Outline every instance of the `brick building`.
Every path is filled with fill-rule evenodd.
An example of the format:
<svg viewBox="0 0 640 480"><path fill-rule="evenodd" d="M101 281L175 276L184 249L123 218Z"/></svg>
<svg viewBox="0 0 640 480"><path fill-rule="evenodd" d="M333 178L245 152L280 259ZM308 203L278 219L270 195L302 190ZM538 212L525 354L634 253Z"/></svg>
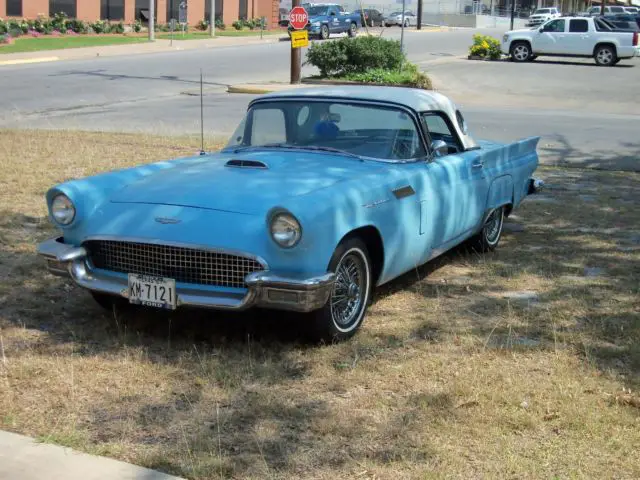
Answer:
<svg viewBox="0 0 640 480"><path fill-rule="evenodd" d="M0 18L10 17L35 18L39 15L51 16L55 13L64 12L69 16L86 21L95 21L99 19L117 21L121 20L126 23L130 23L137 19L145 20L148 14L149 0L0 0ZM267 29L278 26L279 12L279 0L215 0L216 17L221 19L228 26L240 18L253 18L266 17ZM204 18L209 18L211 0L155 0L156 22L160 24L166 24L172 18L179 19L179 4L183 1L187 3L188 23L194 25Z"/></svg>

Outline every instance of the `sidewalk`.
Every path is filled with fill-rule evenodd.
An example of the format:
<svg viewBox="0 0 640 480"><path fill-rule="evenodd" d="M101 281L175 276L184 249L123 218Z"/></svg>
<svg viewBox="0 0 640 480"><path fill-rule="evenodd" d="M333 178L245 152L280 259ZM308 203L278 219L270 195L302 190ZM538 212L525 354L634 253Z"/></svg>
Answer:
<svg viewBox="0 0 640 480"><path fill-rule="evenodd" d="M0 431L0 479L31 480L138 480L184 480L179 478L148 469L106 458L94 456L74 451L70 449L54 445L38 443L27 437L12 433Z"/></svg>
<svg viewBox="0 0 640 480"><path fill-rule="evenodd" d="M265 35L263 39L254 36L240 37L218 37L199 40L174 40L171 47L171 40L157 39L153 42L93 47L82 47L57 50L51 50L31 52L8 53L0 55L0 66L68 60L103 57L158 53L235 46L264 44L280 42L282 37L286 37L286 32L283 36L274 34Z"/></svg>

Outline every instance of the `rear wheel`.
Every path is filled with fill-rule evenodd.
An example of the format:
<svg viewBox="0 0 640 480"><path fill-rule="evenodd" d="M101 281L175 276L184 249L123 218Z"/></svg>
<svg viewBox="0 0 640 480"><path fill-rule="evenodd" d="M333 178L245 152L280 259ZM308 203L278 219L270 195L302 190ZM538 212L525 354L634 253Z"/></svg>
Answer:
<svg viewBox="0 0 640 480"><path fill-rule="evenodd" d="M510 48L510 54L513 61L518 62L523 62L530 61L532 56L531 46L526 42L514 42Z"/></svg>
<svg viewBox="0 0 640 480"><path fill-rule="evenodd" d="M357 27L355 23L351 23L348 33L349 37L355 37L357 33Z"/></svg>
<svg viewBox="0 0 640 480"><path fill-rule="evenodd" d="M320 309L312 313L313 333L314 339L326 341L339 341L349 338L354 335L361 325L371 298L373 287L372 265L366 245L359 239L353 238L345 241L338 245L329 264L329 271L336 273L336 279L332 291L326 304Z"/></svg>
<svg viewBox="0 0 640 480"><path fill-rule="evenodd" d="M614 66L617 62L617 56L616 51L614 46L608 45L603 45L597 47L594 53L594 57L595 61L598 66Z"/></svg>
<svg viewBox="0 0 640 480"><path fill-rule="evenodd" d="M474 250L481 252L486 252L493 251L498 245L503 229L504 211L504 207L498 207L490 212L486 219L481 231L469 240L469 246Z"/></svg>

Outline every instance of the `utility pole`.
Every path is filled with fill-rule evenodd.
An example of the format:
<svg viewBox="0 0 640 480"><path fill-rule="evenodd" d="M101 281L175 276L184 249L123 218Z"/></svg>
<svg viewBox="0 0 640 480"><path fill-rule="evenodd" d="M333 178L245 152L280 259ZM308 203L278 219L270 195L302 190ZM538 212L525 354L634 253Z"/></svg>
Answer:
<svg viewBox="0 0 640 480"><path fill-rule="evenodd" d="M514 29L514 24L515 8L515 4L516 0L512 0L511 9L510 27L510 31Z"/></svg>
<svg viewBox="0 0 640 480"><path fill-rule="evenodd" d="M421 30L422 23L423 5L423 0L418 0L417 13L417 30Z"/></svg>
<svg viewBox="0 0 640 480"><path fill-rule="evenodd" d="M215 36L215 1L217 0L210 0L210 19L209 17L210 25L210 36L213 37Z"/></svg>
<svg viewBox="0 0 640 480"><path fill-rule="evenodd" d="M301 77L301 48L291 48L290 75L290 84L299 84ZM292 0L292 10L296 7L300 6L300 0Z"/></svg>
<svg viewBox="0 0 640 480"><path fill-rule="evenodd" d="M402 9L401 23L402 21L401 30L401 37L400 41L401 47L401 51L404 52L404 32L405 16L406 0L402 0L402 5L403 11Z"/></svg>
<svg viewBox="0 0 640 480"><path fill-rule="evenodd" d="M148 34L148 40L151 42L155 41L155 20L154 16L155 12L155 0L149 0L149 9Z"/></svg>
<svg viewBox="0 0 640 480"><path fill-rule="evenodd" d="M600 15L603 16L605 15L605 8L607 3L606 0L602 0L601 4Z"/></svg>

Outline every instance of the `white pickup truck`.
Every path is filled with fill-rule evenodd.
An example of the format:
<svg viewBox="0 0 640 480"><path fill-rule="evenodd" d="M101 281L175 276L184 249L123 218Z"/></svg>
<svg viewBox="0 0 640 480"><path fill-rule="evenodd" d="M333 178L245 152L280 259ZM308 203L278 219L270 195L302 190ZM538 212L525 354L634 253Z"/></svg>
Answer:
<svg viewBox="0 0 640 480"><path fill-rule="evenodd" d="M638 47L638 32L622 31L616 31L608 22L596 17L563 17L550 20L535 28L509 31L504 34L501 45L502 52L510 56L513 61L520 62L532 61L539 55L574 57L593 57L598 66L613 66L623 59L640 56L640 47Z"/></svg>

